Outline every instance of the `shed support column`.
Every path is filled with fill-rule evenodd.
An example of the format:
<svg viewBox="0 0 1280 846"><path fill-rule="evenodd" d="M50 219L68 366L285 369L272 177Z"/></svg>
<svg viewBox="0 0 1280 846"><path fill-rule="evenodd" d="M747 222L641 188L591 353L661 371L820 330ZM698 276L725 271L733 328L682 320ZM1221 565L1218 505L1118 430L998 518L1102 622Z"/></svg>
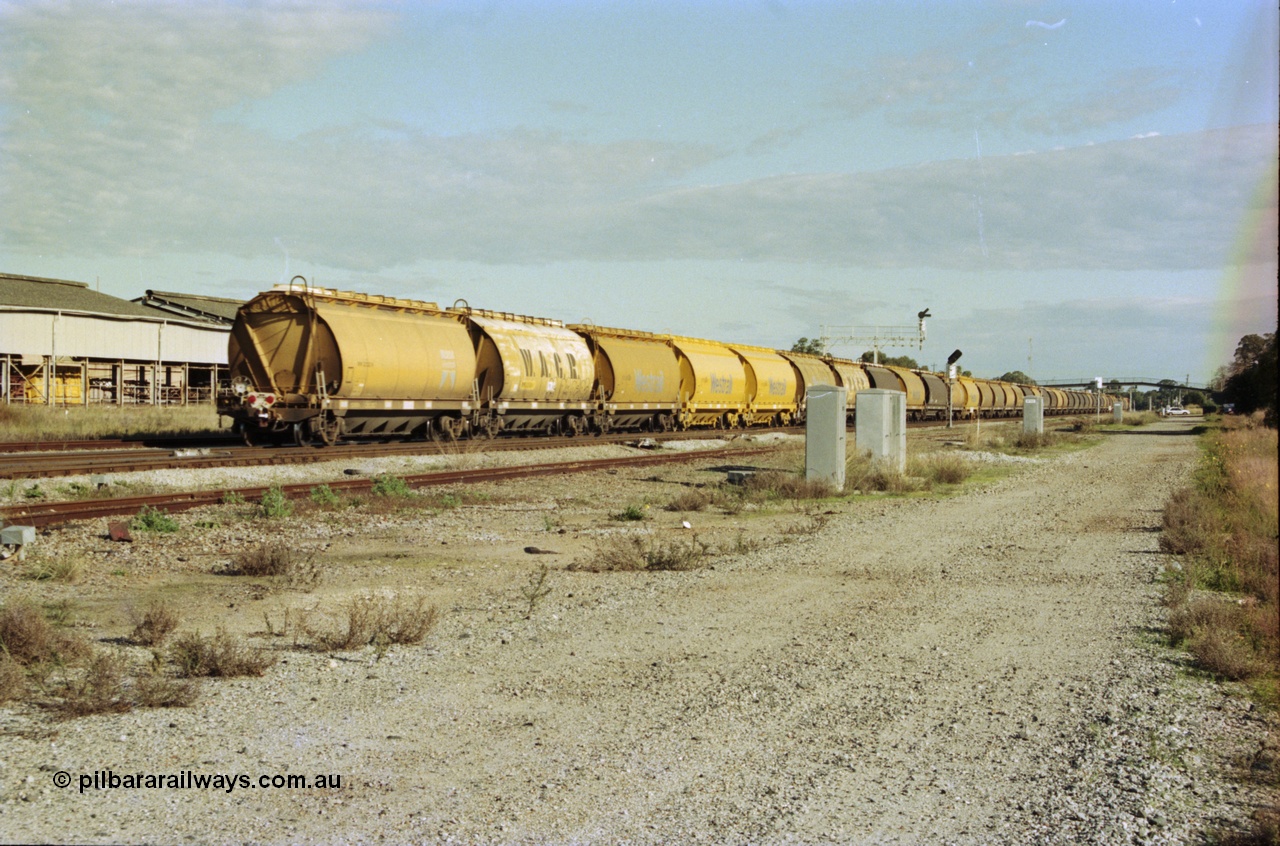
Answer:
<svg viewBox="0 0 1280 846"><path fill-rule="evenodd" d="M45 404L51 406L53 402L51 387L50 371L51 357L47 356L42 356L43 387Z"/></svg>
<svg viewBox="0 0 1280 846"><path fill-rule="evenodd" d="M89 373L87 359L81 362L81 402L82 406L87 407L89 403Z"/></svg>

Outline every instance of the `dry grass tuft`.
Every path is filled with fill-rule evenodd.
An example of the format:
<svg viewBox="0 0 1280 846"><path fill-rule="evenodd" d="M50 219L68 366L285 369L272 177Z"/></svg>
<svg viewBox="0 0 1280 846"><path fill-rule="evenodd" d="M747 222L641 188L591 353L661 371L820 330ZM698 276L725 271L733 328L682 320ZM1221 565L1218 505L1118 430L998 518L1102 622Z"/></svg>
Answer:
<svg viewBox="0 0 1280 846"><path fill-rule="evenodd" d="M179 675L186 678L207 676L213 677L260 676L277 661L275 656L259 648L248 646L220 628L212 638L206 638L197 633L188 633L178 638L171 647L170 656L177 666Z"/></svg>
<svg viewBox="0 0 1280 846"><path fill-rule="evenodd" d="M130 636L130 640L139 645L152 646L160 644L178 627L180 620L178 613L167 602L155 601L149 605L140 618L135 618L135 626Z"/></svg>
<svg viewBox="0 0 1280 846"><path fill-rule="evenodd" d="M781 471L767 471L749 476L743 486L749 495L753 495L767 499L797 500L830 498L836 494L834 486L828 481L821 479L810 480L799 474L788 473Z"/></svg>
<svg viewBox="0 0 1280 846"><path fill-rule="evenodd" d="M119 407L107 405L65 408L34 405L27 407L5 404L0 410L0 441L51 441L125 437L141 435L186 434L215 434L219 433L218 416L213 405L189 406L147 406Z"/></svg>
<svg viewBox="0 0 1280 846"><path fill-rule="evenodd" d="M288 589L310 591L318 585L323 574L314 553L303 553L282 540L268 540L255 547L237 554L228 567L222 572L228 575L278 578Z"/></svg>
<svg viewBox="0 0 1280 846"><path fill-rule="evenodd" d="M7 604L0 611L0 652L19 665L25 666L54 662L70 663L86 656L89 652L89 644L82 639L59 632L49 621L43 611L31 603L19 601Z"/></svg>
<svg viewBox="0 0 1280 846"><path fill-rule="evenodd" d="M858 451L847 459L845 491L900 493L909 493L920 489L922 481L917 477L892 471L883 462L872 459L868 452Z"/></svg>
<svg viewBox="0 0 1280 846"><path fill-rule="evenodd" d="M123 656L115 650L95 651L82 672L68 674L57 693L59 698L53 707L64 717L77 717L101 713L122 713L133 709L134 703L125 690L126 665Z"/></svg>
<svg viewBox="0 0 1280 846"><path fill-rule="evenodd" d="M26 673L22 666L5 654L0 653L0 703L22 698L26 692Z"/></svg>
<svg viewBox="0 0 1280 846"><path fill-rule="evenodd" d="M136 704L141 707L151 708L188 707L199 698L199 685L191 680L173 679L158 673L150 673L138 677L135 681L133 694Z"/></svg>
<svg viewBox="0 0 1280 846"><path fill-rule="evenodd" d="M588 559L574 562L568 569L592 572L623 571L689 571L709 565L709 548L693 533L686 542L676 541L665 543L652 536L628 535L611 538L601 543Z"/></svg>
<svg viewBox="0 0 1280 846"><path fill-rule="evenodd" d="M666 511L675 512L697 512L702 511L712 503L714 497L704 489L696 488L691 488L681 492L663 507Z"/></svg>
<svg viewBox="0 0 1280 846"><path fill-rule="evenodd" d="M28 562L23 574L25 578L37 581L53 581L69 584L79 584L83 579L87 569L83 559L77 556L48 559L39 558Z"/></svg>
<svg viewBox="0 0 1280 846"><path fill-rule="evenodd" d="M313 642L316 648L327 651L341 651L357 649L373 644L382 647L395 644L420 644L437 624L438 608L428 604L425 596L396 596L364 595L353 597L343 605L335 621L328 615L309 615L299 623L299 627Z"/></svg>

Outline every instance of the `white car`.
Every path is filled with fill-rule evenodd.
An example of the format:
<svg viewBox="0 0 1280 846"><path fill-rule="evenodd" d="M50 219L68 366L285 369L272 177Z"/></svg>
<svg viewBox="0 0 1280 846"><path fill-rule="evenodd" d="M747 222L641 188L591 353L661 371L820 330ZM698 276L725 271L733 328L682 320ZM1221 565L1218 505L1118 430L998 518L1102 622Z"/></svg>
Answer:
<svg viewBox="0 0 1280 846"><path fill-rule="evenodd" d="M1177 407L1169 407L1164 410L1165 416L1180 416L1185 415L1189 416L1191 412L1185 408Z"/></svg>

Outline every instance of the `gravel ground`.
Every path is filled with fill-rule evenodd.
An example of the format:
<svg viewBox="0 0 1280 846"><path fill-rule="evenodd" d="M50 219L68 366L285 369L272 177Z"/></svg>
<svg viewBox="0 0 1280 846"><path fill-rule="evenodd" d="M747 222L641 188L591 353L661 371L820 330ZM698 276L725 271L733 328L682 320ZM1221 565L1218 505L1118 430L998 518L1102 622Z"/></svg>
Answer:
<svg viewBox="0 0 1280 846"><path fill-rule="evenodd" d="M39 842L809 843L1060 844L1194 843L1246 819L1265 789L1240 778L1266 741L1266 720L1244 697L1188 672L1185 657L1160 646L1158 526L1162 504L1189 474L1198 453L1187 422L1169 421L1105 438L1091 449L1006 465L1010 474L997 482L941 499L865 497L832 505L670 513L660 506L682 491L724 479L723 469L697 465L513 482L455 492L466 504L428 509L312 511L284 521L264 521L230 505L182 515L182 532L111 545L95 523L42 536L45 554L85 554L95 563L83 585L67 586L2 577L9 595L74 596L83 606L85 632L104 640L127 635L129 605L160 595L183 608L184 628L248 633L281 659L260 678L205 681L195 706L57 721L32 704L0 708L0 840ZM442 609L440 623L424 645L332 653L295 648L263 623L335 603L361 590L424 593ZM210 573L238 550L269 535L316 554L328 574L319 589L304 594ZM568 566L594 561L602 539L629 532L674 545L697 537L716 551L711 567L687 572L587 572ZM81 776L109 770L121 774L341 775L341 789L77 789ZM527 592L541 565L550 567L546 596L531 604ZM610 518L630 504L649 517L635 524ZM144 663L149 651L123 646Z"/></svg>

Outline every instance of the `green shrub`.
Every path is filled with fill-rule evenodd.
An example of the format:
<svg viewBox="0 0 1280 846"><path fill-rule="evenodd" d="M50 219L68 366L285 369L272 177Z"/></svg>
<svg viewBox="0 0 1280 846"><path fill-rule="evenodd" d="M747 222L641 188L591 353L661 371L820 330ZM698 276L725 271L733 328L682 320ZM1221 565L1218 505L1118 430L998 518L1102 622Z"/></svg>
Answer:
<svg viewBox="0 0 1280 846"><path fill-rule="evenodd" d="M390 474L379 474L373 478L371 490L372 495L393 498L401 498L410 496L413 492L404 478Z"/></svg>
<svg viewBox="0 0 1280 846"><path fill-rule="evenodd" d="M311 488L309 496L312 502L322 507L331 508L338 506L341 501L339 495L332 490L327 483Z"/></svg>
<svg viewBox="0 0 1280 846"><path fill-rule="evenodd" d="M643 506L632 504L625 507L622 511L612 515L614 520L625 521L643 521L646 517L646 512L647 506Z"/></svg>
<svg viewBox="0 0 1280 846"><path fill-rule="evenodd" d="M293 506L279 484L274 484L263 494L259 508L259 515L266 519L285 519L293 514Z"/></svg>
<svg viewBox="0 0 1280 846"><path fill-rule="evenodd" d="M161 511L149 506L144 506L130 523L131 528L140 531L163 533L176 533L180 528L178 522L165 511Z"/></svg>

